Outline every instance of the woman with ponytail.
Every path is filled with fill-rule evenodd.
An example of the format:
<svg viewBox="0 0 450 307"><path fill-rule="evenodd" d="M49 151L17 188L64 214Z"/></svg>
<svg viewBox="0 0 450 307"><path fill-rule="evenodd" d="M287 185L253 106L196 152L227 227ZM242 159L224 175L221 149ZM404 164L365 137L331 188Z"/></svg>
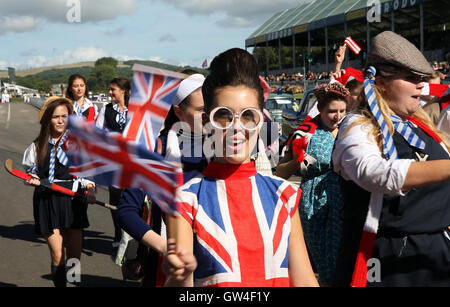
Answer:
<svg viewBox="0 0 450 307"><path fill-rule="evenodd" d="M130 98L131 84L128 79L119 77L112 80L109 85L109 93L112 102L102 107L95 125L101 129L105 129L112 132L122 133L127 122L128 103ZM120 243L122 235L122 231L117 221L116 211L111 210L111 213L114 225L114 235L113 248L117 248ZM116 188L110 187L109 190L109 202L111 205L118 206L121 195L121 190Z"/></svg>
<svg viewBox="0 0 450 307"><path fill-rule="evenodd" d="M423 110L419 109L419 100L424 83L422 78L432 74L432 68L417 48L404 38L390 31L385 31L374 37L368 58L364 90L360 97L359 110L354 114L349 114L341 125L333 154L334 170L340 175L344 201L343 218L343 231L334 284L340 286L450 286L450 281L450 205L450 145L446 140L445 133L437 130Z"/></svg>

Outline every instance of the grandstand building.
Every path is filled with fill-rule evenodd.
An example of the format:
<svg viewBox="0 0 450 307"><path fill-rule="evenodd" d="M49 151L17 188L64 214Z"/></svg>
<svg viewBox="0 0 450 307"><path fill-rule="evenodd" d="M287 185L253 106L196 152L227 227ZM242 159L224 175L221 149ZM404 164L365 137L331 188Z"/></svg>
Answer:
<svg viewBox="0 0 450 307"><path fill-rule="evenodd" d="M276 13L247 38L245 42L246 48L252 48L261 70L265 74L282 72L293 73L308 71L318 72L329 71L334 67L334 51L344 43L346 37L350 36L361 48L361 52L357 55L347 48L346 64L356 68L361 68L364 64L367 52L369 51L371 38L383 31L390 30L400 34L415 44L424 54L429 61L444 61L446 55L450 50L450 0L311 0L296 7Z"/></svg>

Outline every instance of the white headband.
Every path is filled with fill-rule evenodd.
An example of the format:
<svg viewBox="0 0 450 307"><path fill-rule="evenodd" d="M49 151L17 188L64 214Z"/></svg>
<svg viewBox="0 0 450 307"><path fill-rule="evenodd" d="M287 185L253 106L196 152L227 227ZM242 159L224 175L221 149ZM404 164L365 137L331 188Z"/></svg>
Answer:
<svg viewBox="0 0 450 307"><path fill-rule="evenodd" d="M193 92L202 86L205 80L205 77L201 74L193 74L181 82L179 87L175 98L173 103L174 105L178 105L187 97Z"/></svg>

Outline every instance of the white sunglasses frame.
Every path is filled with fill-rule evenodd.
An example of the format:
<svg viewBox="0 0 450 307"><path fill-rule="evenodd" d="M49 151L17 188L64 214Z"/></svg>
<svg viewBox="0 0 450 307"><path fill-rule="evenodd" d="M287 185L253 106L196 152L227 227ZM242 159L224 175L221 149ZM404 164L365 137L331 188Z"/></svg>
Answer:
<svg viewBox="0 0 450 307"><path fill-rule="evenodd" d="M216 107L210 112L209 117L210 122L213 127L217 129L226 130L232 128L234 124L235 119L238 118L239 120L239 124L242 129L249 131L255 131L262 127L264 120L264 116L262 112L258 109L251 107L245 109L238 113L238 114L231 109L227 107ZM259 122L254 128L250 129L242 125L240 118L245 111L248 111L246 110L256 111L260 118ZM213 121L214 115L219 109L226 109L232 113L233 115L233 120L225 127L220 126L216 125L214 119Z"/></svg>

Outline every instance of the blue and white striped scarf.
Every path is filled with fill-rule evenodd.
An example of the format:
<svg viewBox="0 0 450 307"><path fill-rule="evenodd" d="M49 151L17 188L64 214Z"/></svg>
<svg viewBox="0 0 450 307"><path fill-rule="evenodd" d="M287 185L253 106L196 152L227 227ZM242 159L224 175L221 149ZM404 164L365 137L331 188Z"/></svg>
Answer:
<svg viewBox="0 0 450 307"><path fill-rule="evenodd" d="M383 152L386 159L397 159L398 157L397 151L394 144L393 138L382 114L378 106L378 105L374 89L376 69L372 66L367 69L366 73L367 75L364 82L364 88L370 109L380 127L383 143ZM403 137L410 145L423 150L425 148L425 144L414 132L411 128L415 125L408 121L404 121L399 117L395 115L391 115L390 117L394 126L395 131L402 135Z"/></svg>
<svg viewBox="0 0 450 307"><path fill-rule="evenodd" d="M67 133L68 132L67 130L57 145L55 141L52 137L49 138L49 142L52 147L50 154L49 176L49 182L53 184L55 173L55 166L56 162L55 157L57 157L59 162L64 165L66 166L68 163L68 159L65 152L64 151L61 146L65 141L67 137ZM55 153L55 146L56 148L56 156Z"/></svg>
<svg viewBox="0 0 450 307"><path fill-rule="evenodd" d="M119 114L119 118L118 123L121 127L125 125L127 121L126 114L127 116L126 112L128 111L127 107L124 107L124 109L122 112L119 107L116 103L113 103L113 109Z"/></svg>
<svg viewBox="0 0 450 307"><path fill-rule="evenodd" d="M79 107L77 101L75 101L73 102L75 114L79 117L83 116L83 112L85 112L92 104L87 101L84 99L81 107Z"/></svg>

